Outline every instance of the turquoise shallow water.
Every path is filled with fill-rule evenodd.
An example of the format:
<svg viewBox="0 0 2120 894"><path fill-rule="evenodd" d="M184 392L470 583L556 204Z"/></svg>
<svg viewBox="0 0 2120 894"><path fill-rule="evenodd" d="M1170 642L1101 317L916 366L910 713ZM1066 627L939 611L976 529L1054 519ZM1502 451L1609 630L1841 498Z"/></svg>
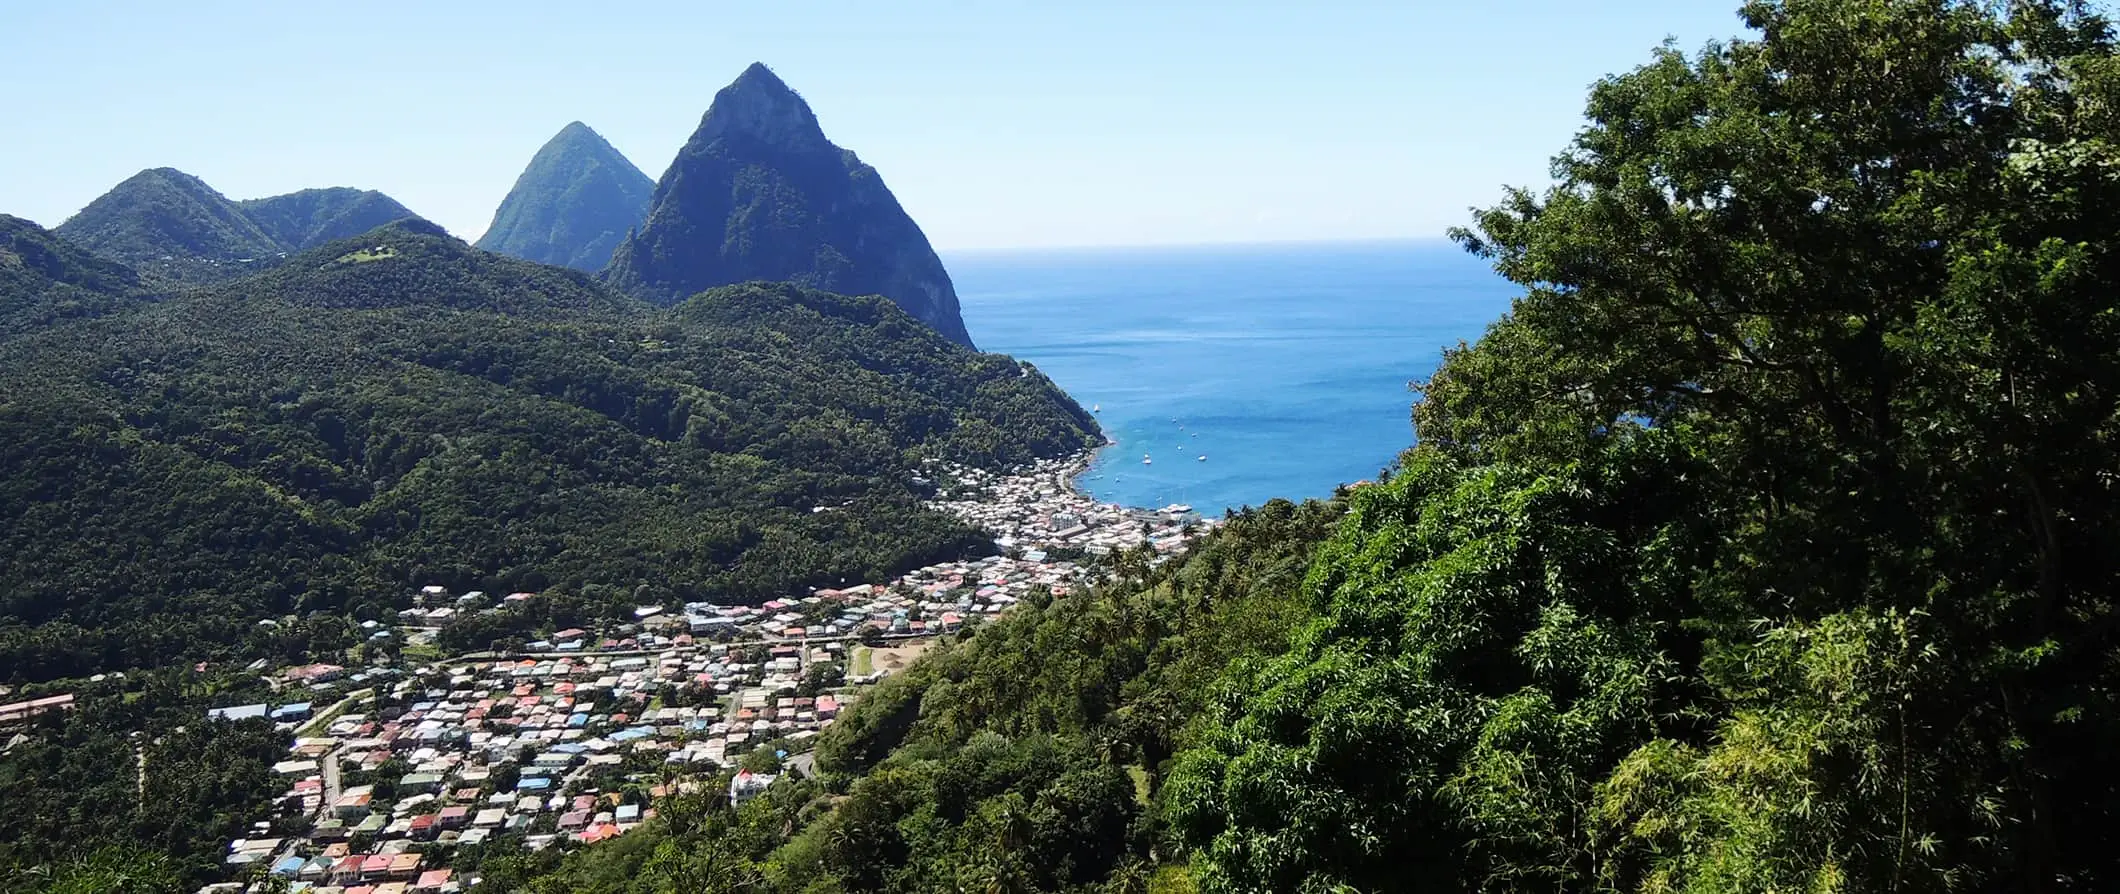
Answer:
<svg viewBox="0 0 2120 894"><path fill-rule="evenodd" d="M1411 443L1409 384L1431 374L1446 346L1473 340L1506 309L1516 289L1452 244L1429 242L970 253L945 258L960 296L965 321L979 347L1030 360L1097 415L1113 445L1080 483L1100 499L1147 508L1185 502L1208 514L1272 499L1327 496L1339 484L1372 477Z"/></svg>

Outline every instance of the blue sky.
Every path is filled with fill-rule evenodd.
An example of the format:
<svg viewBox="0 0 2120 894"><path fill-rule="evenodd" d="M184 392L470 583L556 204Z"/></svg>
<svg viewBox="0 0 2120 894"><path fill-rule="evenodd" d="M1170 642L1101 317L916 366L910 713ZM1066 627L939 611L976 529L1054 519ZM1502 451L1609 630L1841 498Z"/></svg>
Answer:
<svg viewBox="0 0 2120 894"><path fill-rule="evenodd" d="M939 249L1434 237L1508 185L1545 183L1548 160L1578 127L1585 89L1601 75L1637 66L1667 36L1688 48L1739 33L1734 0L1487 0L1483 2L933 2L476 2L196 3L15 3L0 34L7 139L0 140L0 210L53 226L127 175L154 165L186 169L238 200L321 185L378 188L463 237L475 238L533 151L570 119L594 126L652 177L660 174L719 88L754 60L765 61L812 104L829 136L875 166Z"/></svg>

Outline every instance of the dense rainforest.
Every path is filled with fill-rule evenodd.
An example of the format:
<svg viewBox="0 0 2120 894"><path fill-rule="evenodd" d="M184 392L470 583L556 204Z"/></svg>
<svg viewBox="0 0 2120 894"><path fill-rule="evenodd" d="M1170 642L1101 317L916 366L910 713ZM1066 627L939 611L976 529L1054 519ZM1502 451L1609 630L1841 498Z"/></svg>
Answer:
<svg viewBox="0 0 2120 894"><path fill-rule="evenodd" d="M2120 501L2120 61L2109 22L2076 3L1926 0L1757 0L1742 7L1752 35L1687 53L1672 47L1592 88L1586 127L1556 161L1554 187L1511 191L1456 237L1524 291L1478 343L1452 349L1413 407L1419 441L1384 478L1325 505L1248 512L1179 562L1130 571L1089 595L1044 602L969 633L858 702L819 743L816 778L787 781L736 811L712 797L675 800L649 828L616 844L494 868L500 888L551 891L2104 891L2120 884L2120 705Z"/></svg>
<svg viewBox="0 0 2120 894"><path fill-rule="evenodd" d="M271 268L288 255L359 234L394 221L416 217L411 211L381 192L348 188L311 189L241 202L230 200L197 177L171 168L152 168L126 179L52 230L61 238L132 269L145 283L163 292L226 281Z"/></svg>
<svg viewBox="0 0 2120 894"><path fill-rule="evenodd" d="M21 330L0 343L0 535L0 678L29 681L269 651L275 636L258 619L319 613L381 619L418 585L649 599L761 600L844 579L867 579L993 547L978 531L922 505L921 464L936 459L996 468L1077 451L1098 439L1090 416L1026 363L957 347L879 297L851 298L766 283L723 287L664 310L612 292L580 273L482 253L414 220L300 254L272 271L219 286ZM74 258L88 294L124 293L124 276Z"/></svg>
<svg viewBox="0 0 2120 894"><path fill-rule="evenodd" d="M233 722L205 718L214 694L186 669L163 669L126 681L80 687L76 709L38 717L28 729L11 730L0 752L0 802L8 806L9 822L0 825L0 894L34 891L97 894L131 891L189 891L220 878L226 842L244 835L284 789L284 779L271 772L273 763L286 759L292 737L262 718Z"/></svg>

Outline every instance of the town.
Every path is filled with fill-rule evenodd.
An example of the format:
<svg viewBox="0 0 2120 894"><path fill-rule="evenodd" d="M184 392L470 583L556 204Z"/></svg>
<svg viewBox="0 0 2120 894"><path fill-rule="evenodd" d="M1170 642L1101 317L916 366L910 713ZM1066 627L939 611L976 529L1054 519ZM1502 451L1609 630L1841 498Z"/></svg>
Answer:
<svg viewBox="0 0 2120 894"><path fill-rule="evenodd" d="M998 615L1039 590L1065 599L1105 574L1097 558L1146 546L1158 562L1217 524L1180 505L1149 511L1097 503L1070 486L1086 459L1049 460L1008 475L937 465L934 506L994 535L995 555L920 568L891 580L815 590L754 605L642 605L611 628L546 630L511 653L473 652L405 667L382 660L366 669L316 663L281 670L284 699L214 709L219 718L267 717L295 735L290 755L273 769L287 780L278 816L260 819L251 836L230 842L225 859L228 879L201 892L237 892L266 882L313 894L438 894L474 887L479 876L459 865L493 847L532 848L585 845L626 833L655 815L655 799L675 791L694 791L731 769L726 797L737 805L768 789L782 772L810 773L808 742L861 695L862 688L907 665L937 638ZM432 585L410 595L396 631L371 623L369 636L427 645L446 624L537 597L533 594L452 593Z"/></svg>

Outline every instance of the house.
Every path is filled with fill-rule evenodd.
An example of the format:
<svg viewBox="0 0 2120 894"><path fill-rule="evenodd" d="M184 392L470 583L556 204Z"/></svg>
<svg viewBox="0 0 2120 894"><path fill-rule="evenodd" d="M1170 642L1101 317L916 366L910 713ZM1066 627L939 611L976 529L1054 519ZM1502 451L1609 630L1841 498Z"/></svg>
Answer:
<svg viewBox="0 0 2120 894"><path fill-rule="evenodd" d="M0 727L23 723L33 718L52 711L69 710L74 707L75 698L73 694L58 695L0 705Z"/></svg>
<svg viewBox="0 0 2120 894"><path fill-rule="evenodd" d="M268 717L269 707L263 703L211 709L207 712L209 719L235 722L248 719Z"/></svg>
<svg viewBox="0 0 2120 894"><path fill-rule="evenodd" d="M451 881L452 869L437 869L425 872L419 875L412 887L412 891L425 892L438 892Z"/></svg>
<svg viewBox="0 0 2120 894"><path fill-rule="evenodd" d="M317 663L290 669L286 673L287 677L298 682L311 685L337 680L346 673L343 667L336 665Z"/></svg>
<svg viewBox="0 0 2120 894"><path fill-rule="evenodd" d="M729 801L732 806L739 806L763 793L777 779L776 775L755 773L747 770L739 772L731 781L729 788Z"/></svg>

